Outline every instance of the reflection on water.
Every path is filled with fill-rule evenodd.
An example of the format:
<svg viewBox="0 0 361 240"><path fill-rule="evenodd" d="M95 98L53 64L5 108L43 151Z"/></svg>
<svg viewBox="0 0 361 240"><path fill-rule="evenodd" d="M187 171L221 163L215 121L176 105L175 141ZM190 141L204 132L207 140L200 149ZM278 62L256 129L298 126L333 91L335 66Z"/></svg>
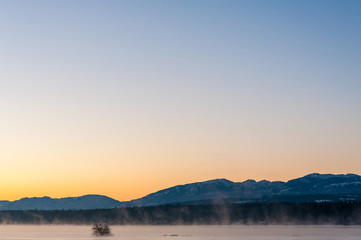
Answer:
<svg viewBox="0 0 361 240"><path fill-rule="evenodd" d="M58 225L53 226L43 225L0 225L0 239L8 239L15 240L28 239L72 240L81 239L93 239L112 240L116 239L123 240L195 240L234 240L238 239L243 240L272 240L294 239L298 240L338 240L342 239L349 240L361 239L361 226L355 226L348 227L342 226L238 226L234 225L230 226L112 226L111 229L113 235L109 237L97 237L91 235L91 226L80 226Z"/></svg>

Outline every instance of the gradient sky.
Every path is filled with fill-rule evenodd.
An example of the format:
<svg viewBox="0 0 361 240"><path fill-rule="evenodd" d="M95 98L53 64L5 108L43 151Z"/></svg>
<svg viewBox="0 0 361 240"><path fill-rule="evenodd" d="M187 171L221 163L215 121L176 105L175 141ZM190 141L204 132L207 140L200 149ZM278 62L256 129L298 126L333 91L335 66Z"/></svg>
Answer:
<svg viewBox="0 0 361 240"><path fill-rule="evenodd" d="M13 200L25 197L41 196L62 197L90 194L102 194L121 200L130 200L170 186L218 178L240 181L249 179L288 180L314 172L325 173L361 173L361 1L310 1L218 1L213 0L113 1L16 1L0 1L0 200Z"/></svg>

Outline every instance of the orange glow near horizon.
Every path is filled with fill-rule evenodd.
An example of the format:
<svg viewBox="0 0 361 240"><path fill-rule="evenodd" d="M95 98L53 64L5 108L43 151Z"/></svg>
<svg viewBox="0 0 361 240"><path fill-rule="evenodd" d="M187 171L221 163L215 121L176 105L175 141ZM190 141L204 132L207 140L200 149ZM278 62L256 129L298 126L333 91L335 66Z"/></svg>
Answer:
<svg viewBox="0 0 361 240"><path fill-rule="evenodd" d="M35 197L48 196L57 198L90 194L101 194L123 201L135 199L165 188L177 185L220 178L224 178L237 182L252 179L256 180L285 181L312 173L361 173L361 167L359 163L360 152L355 139L349 138L347 145L340 148L341 140L335 138L322 140L311 133L296 132L291 136L284 135L278 130L269 130L265 135L255 132L247 134L247 129L226 135L221 131L214 131L210 134L209 129L199 129L198 134L194 134L192 129L183 129L181 134L177 130L150 132L143 134L144 129L127 134L125 139L123 130L108 132L93 128L93 133L82 130L43 132L39 131L37 135L19 133L22 137L22 141L15 142L10 138L3 144L4 150L0 152L0 159L7 159L2 165L3 172L0 176L1 191L0 200L15 200L25 197Z"/></svg>
<svg viewBox="0 0 361 240"><path fill-rule="evenodd" d="M4 150L0 152L0 159L7 159L2 165L3 172L0 176L1 191L0 200L16 200L20 198L48 196L57 198L90 194L101 194L123 201L135 199L165 188L177 185L219 178L224 178L237 182L252 179L256 180L285 181L312 173L361 173L361 167L359 163L360 152L356 140L349 138L347 146L343 143L343 148L338 147L341 143L339 139L320 139L312 133L295 132L292 136L284 135L277 129L260 134L260 132L247 133L247 128L234 133L215 131L210 133L208 129L199 129L195 135L192 128L183 130L181 134L176 130L143 133L144 129L127 134L125 139L123 129L110 132L92 128L92 134L83 129L72 129L68 131L54 129L52 133L39 131L37 135L17 133L22 136L22 141L16 142L10 138L3 144Z"/></svg>
<svg viewBox="0 0 361 240"><path fill-rule="evenodd" d="M306 155L299 154L296 159L291 152L284 151L270 154L278 157L269 157L266 162L262 154L266 153L249 152L247 156L240 154L236 157L222 154L223 150L214 149L210 151L192 151L185 154L172 151L175 157L171 158L171 155L161 155L147 151L147 156L155 156L152 160L139 153L133 153L133 158L118 155L111 160L111 156L88 153L76 160L62 160L62 158L67 159L65 155L56 157L50 153L42 158L28 158L30 162L14 161L7 166L8 172L4 172L0 177L2 188L0 195L0 200L15 200L25 197L38 197L47 196L55 198L72 197L90 194L96 194L105 195L121 201L132 200L162 189L178 185L209 180L219 178L225 178L235 182L241 182L251 178L257 181L265 179L272 181L285 181L315 172L324 173L360 173L361 169L351 168L347 165L341 164L337 161L338 156L336 151L316 154L317 162ZM108 161L102 161L103 156ZM43 160L53 158L53 161ZM308 159L307 163L301 159ZM293 161L288 160L293 157ZM248 159L243 161L238 159Z"/></svg>

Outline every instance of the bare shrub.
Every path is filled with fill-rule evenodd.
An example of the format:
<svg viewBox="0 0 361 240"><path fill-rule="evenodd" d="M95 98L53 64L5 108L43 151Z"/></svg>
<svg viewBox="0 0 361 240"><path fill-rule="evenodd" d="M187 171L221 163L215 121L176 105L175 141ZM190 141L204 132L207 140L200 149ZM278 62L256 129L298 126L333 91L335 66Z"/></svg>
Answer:
<svg viewBox="0 0 361 240"><path fill-rule="evenodd" d="M108 224L94 223L92 227L93 235L98 236L112 235L111 234L111 232L109 227Z"/></svg>

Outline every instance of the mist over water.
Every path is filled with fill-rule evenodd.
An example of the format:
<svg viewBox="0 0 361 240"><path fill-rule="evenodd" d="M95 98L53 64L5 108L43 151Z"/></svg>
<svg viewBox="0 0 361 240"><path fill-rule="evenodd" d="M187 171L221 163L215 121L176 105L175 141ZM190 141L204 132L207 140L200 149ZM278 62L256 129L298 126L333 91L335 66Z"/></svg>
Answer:
<svg viewBox="0 0 361 240"><path fill-rule="evenodd" d="M341 240L339 239L352 240L361 239L361 226L240 226L236 225L226 226L111 226L112 236L106 237L96 237L91 234L91 226L59 225L0 225L0 239L19 240L51 239L64 240L91 239L98 239L141 240L220 240L257 240L269 239L280 240L286 239L309 240Z"/></svg>

